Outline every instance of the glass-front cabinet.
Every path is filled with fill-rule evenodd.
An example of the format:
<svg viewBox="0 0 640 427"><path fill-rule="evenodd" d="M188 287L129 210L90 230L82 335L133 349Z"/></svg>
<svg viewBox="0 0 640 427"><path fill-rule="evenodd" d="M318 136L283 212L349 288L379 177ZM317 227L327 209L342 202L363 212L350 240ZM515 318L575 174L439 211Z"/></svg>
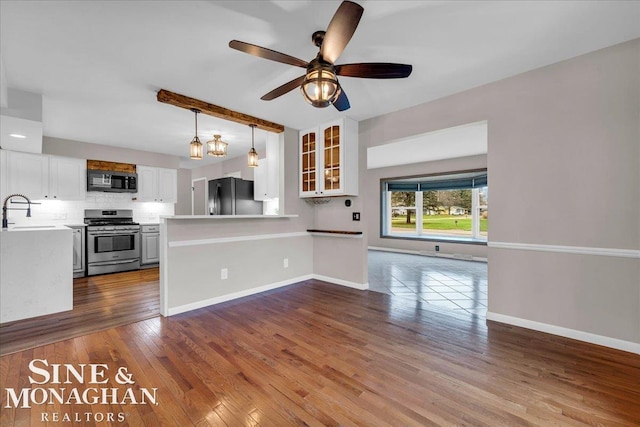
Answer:
<svg viewBox="0 0 640 427"><path fill-rule="evenodd" d="M300 132L300 197L322 197L344 195L356 196L358 192L358 147L357 122L347 118L343 118L332 122Z"/></svg>
<svg viewBox="0 0 640 427"><path fill-rule="evenodd" d="M301 134L301 144L300 148L301 158L301 171L300 192L301 196L305 195L309 195L311 196L316 194L316 135L317 131L314 129Z"/></svg>

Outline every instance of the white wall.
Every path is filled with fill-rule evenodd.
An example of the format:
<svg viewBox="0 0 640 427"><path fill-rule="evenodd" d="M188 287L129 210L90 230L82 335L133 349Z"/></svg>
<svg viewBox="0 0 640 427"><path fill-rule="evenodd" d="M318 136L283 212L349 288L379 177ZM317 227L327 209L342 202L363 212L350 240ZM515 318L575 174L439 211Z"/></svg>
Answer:
<svg viewBox="0 0 640 427"><path fill-rule="evenodd" d="M489 318L640 352L640 174L640 39L631 41L401 111L360 122L360 143L371 146L410 136L487 119L489 136L487 161L491 209L488 256L489 260ZM364 189L366 212L379 212L379 181L367 178ZM585 249L587 254L566 253L577 249ZM368 224L371 236L376 225Z"/></svg>

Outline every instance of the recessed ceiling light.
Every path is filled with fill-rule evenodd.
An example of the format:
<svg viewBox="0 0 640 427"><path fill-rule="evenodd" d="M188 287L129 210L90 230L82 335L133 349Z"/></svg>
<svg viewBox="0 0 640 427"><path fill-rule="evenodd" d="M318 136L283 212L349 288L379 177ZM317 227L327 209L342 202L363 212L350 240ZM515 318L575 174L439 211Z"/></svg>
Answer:
<svg viewBox="0 0 640 427"><path fill-rule="evenodd" d="M22 139L26 139L26 136L24 135L19 134L15 134L11 133L13 134L9 134L10 137Z"/></svg>

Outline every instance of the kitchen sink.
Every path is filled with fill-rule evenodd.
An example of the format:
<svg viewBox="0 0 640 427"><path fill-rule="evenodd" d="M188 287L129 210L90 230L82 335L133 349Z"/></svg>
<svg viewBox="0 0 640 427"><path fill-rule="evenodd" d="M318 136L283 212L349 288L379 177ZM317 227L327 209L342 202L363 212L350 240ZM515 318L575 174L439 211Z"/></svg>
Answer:
<svg viewBox="0 0 640 427"><path fill-rule="evenodd" d="M41 225L37 226L22 226L10 227L10 229L38 229L55 228L55 226L49 225Z"/></svg>

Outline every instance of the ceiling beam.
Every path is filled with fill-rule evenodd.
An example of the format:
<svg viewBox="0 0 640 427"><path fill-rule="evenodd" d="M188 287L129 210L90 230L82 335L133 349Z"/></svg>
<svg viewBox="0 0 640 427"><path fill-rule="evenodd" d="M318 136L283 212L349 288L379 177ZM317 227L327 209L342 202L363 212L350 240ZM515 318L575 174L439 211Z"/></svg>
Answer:
<svg viewBox="0 0 640 427"><path fill-rule="evenodd" d="M164 103L191 110L196 109L205 114L215 117L247 125L254 124L260 129L271 132L280 133L284 132L284 126L279 124L268 121L242 113L196 99L192 98L163 89L157 93L157 101Z"/></svg>

